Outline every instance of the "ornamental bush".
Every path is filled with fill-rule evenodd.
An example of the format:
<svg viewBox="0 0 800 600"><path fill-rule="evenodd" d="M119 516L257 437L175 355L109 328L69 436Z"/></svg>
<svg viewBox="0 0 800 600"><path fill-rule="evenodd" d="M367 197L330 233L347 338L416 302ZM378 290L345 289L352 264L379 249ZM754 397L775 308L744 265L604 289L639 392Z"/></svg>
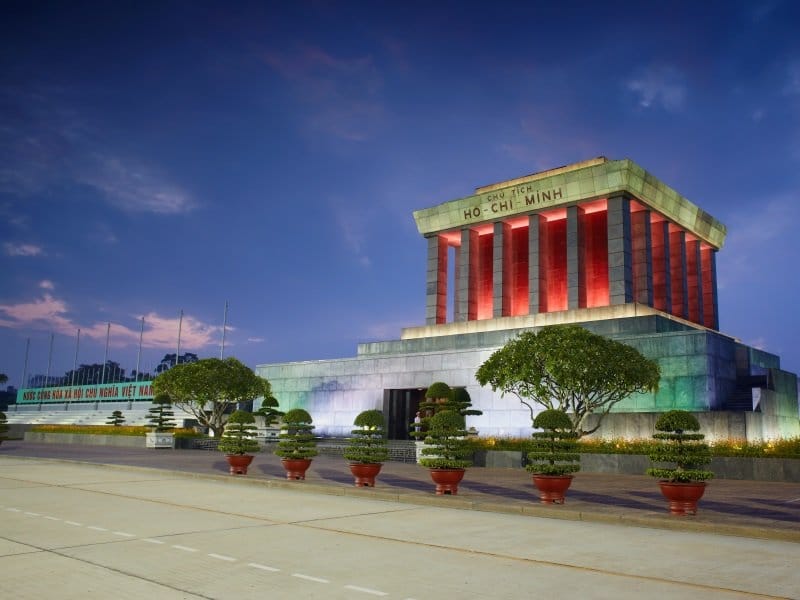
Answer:
<svg viewBox="0 0 800 600"><path fill-rule="evenodd" d="M534 432L528 450L528 463L525 469L533 474L548 475L566 475L580 470L580 455L578 451L578 434L572 430L572 422L569 417L563 410L550 409L540 412L533 421L533 426L544 431Z"/></svg>
<svg viewBox="0 0 800 600"><path fill-rule="evenodd" d="M305 459L317 456L316 441L312 432L314 428L311 415L303 409L291 409L284 416L278 444L274 453L278 456L285 459Z"/></svg>
<svg viewBox="0 0 800 600"><path fill-rule="evenodd" d="M472 449L466 439L465 421L463 416L452 410L444 410L433 415L429 421L429 427L424 442L425 446L421 451L422 458L419 460L419 464L425 467L435 469L461 469L471 466Z"/></svg>
<svg viewBox="0 0 800 600"><path fill-rule="evenodd" d="M385 420L382 412L378 410L368 410L362 412L355 417L354 424L357 428L351 431L352 437L348 440L348 445L343 454L345 459L351 462L365 464L382 463L388 459L388 451L385 430Z"/></svg>
<svg viewBox="0 0 800 600"><path fill-rule="evenodd" d="M7 423L7 418L4 412L0 411L0 444L7 439L8 426Z"/></svg>
<svg viewBox="0 0 800 600"><path fill-rule="evenodd" d="M218 445L218 450L229 455L241 455L258 452L260 448L255 438L256 434L255 420L252 414L241 410L237 410L232 413L225 425L223 433Z"/></svg>
<svg viewBox="0 0 800 600"><path fill-rule="evenodd" d="M647 469L647 474L670 482L700 482L713 478L713 472L701 468L711 462L711 453L708 444L704 442L705 435L698 433L685 433L700 431L700 426L695 416L686 411L672 410L660 415L655 425L656 432L652 437L659 442L649 453L650 460L654 463L671 463L675 466L665 467L652 467Z"/></svg>
<svg viewBox="0 0 800 600"><path fill-rule="evenodd" d="M114 426L121 426L125 422L125 418L121 410L114 410L108 418L106 424Z"/></svg>
<svg viewBox="0 0 800 600"><path fill-rule="evenodd" d="M156 432L169 432L174 430L176 424L173 419L174 415L170 397L166 394L158 394L152 400L153 405L148 411L148 415L147 419L150 423L150 427Z"/></svg>

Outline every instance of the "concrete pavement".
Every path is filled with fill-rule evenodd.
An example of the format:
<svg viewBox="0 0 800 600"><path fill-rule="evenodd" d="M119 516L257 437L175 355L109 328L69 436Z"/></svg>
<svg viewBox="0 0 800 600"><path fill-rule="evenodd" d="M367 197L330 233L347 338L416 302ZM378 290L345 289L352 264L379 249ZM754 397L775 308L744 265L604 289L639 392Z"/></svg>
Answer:
<svg viewBox="0 0 800 600"><path fill-rule="evenodd" d="M607 523L544 518L530 514L457 509L459 498L437 498L428 492L415 495L433 500L428 504L378 499L372 490L353 490L342 483L327 484L248 478L128 466L116 467L41 458L16 457L0 450L0 563L3 597L24 598L360 598L379 597L421 600L427 598L668 598L799 598L800 543L746 538L702 532L672 531ZM319 493L319 489L338 487L359 493L351 495ZM205 452L206 461L220 458Z"/></svg>

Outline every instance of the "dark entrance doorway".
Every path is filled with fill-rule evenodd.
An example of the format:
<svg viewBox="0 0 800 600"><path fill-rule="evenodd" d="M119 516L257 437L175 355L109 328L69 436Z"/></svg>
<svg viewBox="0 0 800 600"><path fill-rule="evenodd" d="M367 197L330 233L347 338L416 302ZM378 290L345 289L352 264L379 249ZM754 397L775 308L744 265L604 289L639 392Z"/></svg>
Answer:
<svg viewBox="0 0 800 600"><path fill-rule="evenodd" d="M391 389L384 390L383 412L387 423L386 427L388 440L408 440L413 439L409 433L414 418L420 404L424 399L425 388Z"/></svg>

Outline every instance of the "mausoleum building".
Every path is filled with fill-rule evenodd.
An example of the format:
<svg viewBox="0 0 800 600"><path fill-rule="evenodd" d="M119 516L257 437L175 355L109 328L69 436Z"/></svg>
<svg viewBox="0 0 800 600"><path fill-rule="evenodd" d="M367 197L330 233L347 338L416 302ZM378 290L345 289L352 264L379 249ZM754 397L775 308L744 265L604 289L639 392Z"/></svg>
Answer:
<svg viewBox="0 0 800 600"><path fill-rule="evenodd" d="M435 380L466 388L481 414L468 421L483 435L527 436L531 431L529 412L515 399L478 386L474 372L493 352L522 331L556 323L575 323L634 347L660 364L663 379L657 393L634 395L617 405L599 433L606 436L649 437L656 414L676 407L696 412L709 436L759 439L799 435L797 376L782 370L778 356L750 347L719 331L716 255L725 241L726 227L631 160L609 160L602 157L475 189L472 195L414 212L414 219L427 245L426 324L404 329L399 340L360 344L354 358L261 365L256 372L269 379L282 408L301 407L311 411L320 434L347 435L357 412L372 408L382 409L388 418L390 437L404 440L425 388Z"/></svg>

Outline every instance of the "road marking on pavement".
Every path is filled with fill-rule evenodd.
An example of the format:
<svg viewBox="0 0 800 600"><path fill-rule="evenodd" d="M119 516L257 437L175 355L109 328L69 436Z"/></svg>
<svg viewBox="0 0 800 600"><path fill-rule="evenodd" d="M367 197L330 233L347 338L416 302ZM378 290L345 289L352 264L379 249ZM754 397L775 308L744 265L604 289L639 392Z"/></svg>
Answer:
<svg viewBox="0 0 800 600"><path fill-rule="evenodd" d="M88 526L87 528L92 530L105 532L109 530L106 528L101 527L97 526Z"/></svg>
<svg viewBox="0 0 800 600"><path fill-rule="evenodd" d="M378 590L352 585L345 585L344 588L351 590L361 592L378 596L385 596L389 593Z"/></svg>
<svg viewBox="0 0 800 600"><path fill-rule="evenodd" d="M198 550L194 548L184 546L180 545L172 545L173 548L184 551L189 552L197 552Z"/></svg>
<svg viewBox="0 0 800 600"><path fill-rule="evenodd" d="M210 557L230 562L235 562L237 559L233 557L218 554L212 553L210 553L206 554Z"/></svg>
<svg viewBox="0 0 800 600"><path fill-rule="evenodd" d="M298 573L294 573L290 576L310 581L321 583L329 583L329 580L321 578L311 576Z"/></svg>
<svg viewBox="0 0 800 600"><path fill-rule="evenodd" d="M46 516L45 514L44 519L55 521L60 521L61 519L59 518L47 515Z"/></svg>
<svg viewBox="0 0 800 600"><path fill-rule="evenodd" d="M4 510L11 512L22 512L20 509L11 507L9 507Z"/></svg>
<svg viewBox="0 0 800 600"><path fill-rule="evenodd" d="M136 537L136 535L134 534L129 533L120 531L114 531L112 532L114 535L118 535L118 536L131 538L132 537Z"/></svg>
<svg viewBox="0 0 800 600"><path fill-rule="evenodd" d="M39 513L32 512L28 511L25 511L24 514L30 516L38 517L39 516L43 516Z"/></svg>
<svg viewBox="0 0 800 600"><path fill-rule="evenodd" d="M74 526L83 526L83 524L78 522L65 520L64 523Z"/></svg>
<svg viewBox="0 0 800 600"><path fill-rule="evenodd" d="M142 541L154 544L165 544L165 542L161 540L149 538L143 538Z"/></svg>
<svg viewBox="0 0 800 600"><path fill-rule="evenodd" d="M791 503L800 502L800 497L790 500L788 500L787 503Z"/></svg>
<svg viewBox="0 0 800 600"><path fill-rule="evenodd" d="M251 567L262 570L272 572L278 572L281 570L280 569L260 564L256 563L248 563L248 566Z"/></svg>

